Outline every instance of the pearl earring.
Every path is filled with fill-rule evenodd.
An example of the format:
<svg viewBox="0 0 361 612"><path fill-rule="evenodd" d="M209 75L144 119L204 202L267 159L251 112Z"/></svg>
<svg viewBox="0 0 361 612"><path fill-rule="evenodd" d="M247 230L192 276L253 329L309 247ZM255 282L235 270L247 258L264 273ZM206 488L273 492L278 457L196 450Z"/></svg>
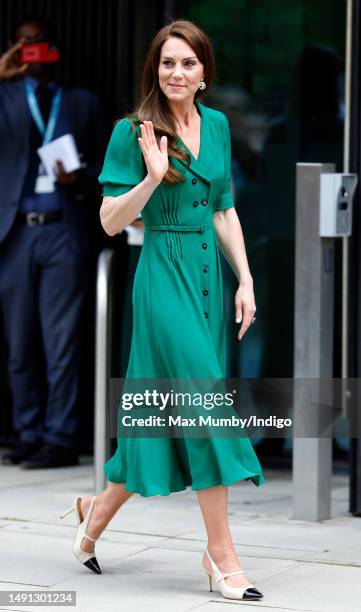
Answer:
<svg viewBox="0 0 361 612"><path fill-rule="evenodd" d="M199 83L199 88L202 92L203 91L206 89L206 84L204 80L202 78Z"/></svg>

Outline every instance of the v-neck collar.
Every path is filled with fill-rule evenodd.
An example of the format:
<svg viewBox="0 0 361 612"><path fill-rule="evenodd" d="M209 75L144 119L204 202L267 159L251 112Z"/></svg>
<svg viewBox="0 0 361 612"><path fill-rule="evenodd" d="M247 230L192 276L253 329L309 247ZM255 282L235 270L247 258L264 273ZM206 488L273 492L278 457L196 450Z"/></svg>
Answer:
<svg viewBox="0 0 361 612"><path fill-rule="evenodd" d="M202 111L201 106L198 101L194 101L195 105L200 116L200 138L198 155L197 159L181 138L182 137L178 136L177 141L177 146L182 146L191 157L192 163L198 164L201 160L202 151L204 146L204 135L205 121L204 114Z"/></svg>
<svg viewBox="0 0 361 612"><path fill-rule="evenodd" d="M214 158L214 148L210 144L211 140L214 139L214 131L211 127L214 123L211 112L208 109L208 107L197 101L194 102L201 117L201 125L200 146L198 158L197 160L183 142L179 136L176 140L176 146L181 148L189 154L189 163L185 160L174 158L172 162L183 174L184 168L188 170L205 181L208 181L214 172L214 165L216 160Z"/></svg>

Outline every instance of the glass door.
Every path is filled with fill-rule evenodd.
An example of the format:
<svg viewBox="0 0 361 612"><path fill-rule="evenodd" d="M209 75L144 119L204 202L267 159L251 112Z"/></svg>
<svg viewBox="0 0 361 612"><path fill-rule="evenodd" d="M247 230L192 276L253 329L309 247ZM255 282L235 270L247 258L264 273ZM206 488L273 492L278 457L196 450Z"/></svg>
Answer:
<svg viewBox="0 0 361 612"><path fill-rule="evenodd" d="M235 276L223 260L228 313L229 375L245 377L291 377L293 373L294 252L295 204L295 162L334 162L338 171L342 171L343 149L345 22L346 18L346 0L340 0L222 0L195 0L188 2L183 12L184 16L198 23L211 37L216 57L217 79L204 103L225 112L230 122L232 141L232 167L236 207L242 225L256 295L257 321L239 343L235 340L238 327L234 322L233 296L235 288Z"/></svg>

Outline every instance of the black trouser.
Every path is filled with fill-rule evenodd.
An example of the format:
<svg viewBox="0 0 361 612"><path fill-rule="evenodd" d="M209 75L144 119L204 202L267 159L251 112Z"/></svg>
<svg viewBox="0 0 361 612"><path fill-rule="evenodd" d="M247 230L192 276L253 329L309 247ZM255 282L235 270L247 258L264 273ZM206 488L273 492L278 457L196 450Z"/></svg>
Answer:
<svg viewBox="0 0 361 612"><path fill-rule="evenodd" d="M6 339L8 346L8 364L13 403L13 426L21 441L60 444L71 447L75 446L78 422L77 404L79 369L80 324L87 284L88 272L84 259L73 251L68 230L63 220L49 224L29 226L17 223L0 247L0 301L3 312ZM41 416L41 399L44 391L39 386L34 353L40 342L42 343L45 359L48 391L45 415Z"/></svg>

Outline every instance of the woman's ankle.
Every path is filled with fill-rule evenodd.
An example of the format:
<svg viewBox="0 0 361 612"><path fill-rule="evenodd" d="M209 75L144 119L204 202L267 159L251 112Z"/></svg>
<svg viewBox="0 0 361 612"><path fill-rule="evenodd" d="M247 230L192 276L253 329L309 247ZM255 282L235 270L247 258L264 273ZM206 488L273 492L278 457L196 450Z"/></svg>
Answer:
<svg viewBox="0 0 361 612"><path fill-rule="evenodd" d="M108 515L106 507L102 503L97 496L90 518L90 526L94 526L96 524L98 527L104 525L103 529L105 529L110 519L107 515ZM86 510L82 511L83 519L84 520L90 505L92 496L85 496L82 500L85 509Z"/></svg>
<svg viewBox="0 0 361 612"><path fill-rule="evenodd" d="M227 545L222 546L214 545L207 545L207 549L212 558L216 561L227 560L236 560L237 556L236 552L232 543Z"/></svg>
<svg viewBox="0 0 361 612"><path fill-rule="evenodd" d="M208 542L207 547L207 548L211 553L212 549L214 551L227 551L234 550L233 541L229 541L221 544L219 543Z"/></svg>

